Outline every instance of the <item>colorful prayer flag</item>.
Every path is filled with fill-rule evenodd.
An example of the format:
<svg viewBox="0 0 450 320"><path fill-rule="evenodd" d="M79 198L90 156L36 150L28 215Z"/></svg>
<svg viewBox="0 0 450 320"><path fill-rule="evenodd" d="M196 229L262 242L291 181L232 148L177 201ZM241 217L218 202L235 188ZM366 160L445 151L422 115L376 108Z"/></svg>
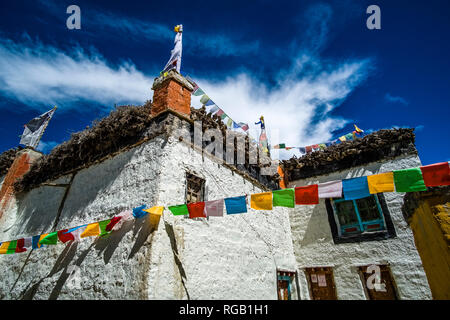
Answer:
<svg viewBox="0 0 450 320"><path fill-rule="evenodd" d="M430 165L420 167L423 177L426 187L443 186L450 185L450 167L448 162L441 162L443 163L438 163Z"/></svg>
<svg viewBox="0 0 450 320"><path fill-rule="evenodd" d="M107 220L100 221L99 224L100 232L100 236L103 236L111 232L105 229L107 228L107 227L111 221L111 219L107 219Z"/></svg>
<svg viewBox="0 0 450 320"><path fill-rule="evenodd" d="M16 248L15 252L18 253L24 252L28 250L25 247L25 239L23 238L19 239L18 238Z"/></svg>
<svg viewBox="0 0 450 320"><path fill-rule="evenodd" d="M227 214L234 214L243 213L247 212L247 209L246 196L238 196L240 197L224 198Z"/></svg>
<svg viewBox="0 0 450 320"><path fill-rule="evenodd" d="M209 99L208 95L204 94L201 98L200 101L204 106L210 99Z"/></svg>
<svg viewBox="0 0 450 320"><path fill-rule="evenodd" d="M319 183L318 188L319 198L340 198L342 195L342 181L338 180L340 181L332 181L321 183Z"/></svg>
<svg viewBox="0 0 450 320"><path fill-rule="evenodd" d="M94 223L92 223L87 225L86 228L80 237L83 238L92 236L96 236L100 235L100 227L98 222Z"/></svg>
<svg viewBox="0 0 450 320"><path fill-rule="evenodd" d="M32 249L37 249L41 247L41 244L40 246L39 241L41 237L40 235L36 235L38 236L33 236L32 239Z"/></svg>
<svg viewBox="0 0 450 320"><path fill-rule="evenodd" d="M295 203L299 205L314 205L319 203L319 196L318 187L317 183L312 185L297 187L295 189Z"/></svg>
<svg viewBox="0 0 450 320"><path fill-rule="evenodd" d="M427 190L420 168L411 168L409 169L397 170L393 170L395 187L397 192L410 192L425 191Z"/></svg>
<svg viewBox="0 0 450 320"><path fill-rule="evenodd" d="M300 147L298 148L300 153L302 154L306 154L306 152L307 152L305 147Z"/></svg>
<svg viewBox="0 0 450 320"><path fill-rule="evenodd" d="M183 205L169 206L168 208L172 213L174 215L188 215L189 213L188 209L186 205L187 204L181 204Z"/></svg>
<svg viewBox="0 0 450 320"><path fill-rule="evenodd" d="M369 188L368 185L367 176L362 176L364 177L359 177L348 179L342 180L343 192L345 200L352 200L364 198L370 196Z"/></svg>
<svg viewBox="0 0 450 320"><path fill-rule="evenodd" d="M107 225L105 230L108 231L112 231L114 226L123 218L119 216L116 216L112 218L111 219L108 225Z"/></svg>
<svg viewBox="0 0 450 320"><path fill-rule="evenodd" d="M239 121L239 126L240 126L242 130L247 131L249 128L248 124L240 122Z"/></svg>
<svg viewBox="0 0 450 320"><path fill-rule="evenodd" d="M39 244L56 245L58 239L57 232L54 232L50 233L44 238L39 241Z"/></svg>
<svg viewBox="0 0 450 320"><path fill-rule="evenodd" d="M354 124L354 125L356 132L360 133L365 132L363 130L359 128Z"/></svg>
<svg viewBox="0 0 450 320"><path fill-rule="evenodd" d="M252 194L251 197L251 208L257 210L272 210L272 192L263 192L265 193Z"/></svg>
<svg viewBox="0 0 450 320"><path fill-rule="evenodd" d="M68 233L68 229L64 229L57 232L58 238L62 243L66 243L66 242L75 240L75 238L73 234L72 233Z"/></svg>
<svg viewBox="0 0 450 320"><path fill-rule="evenodd" d="M339 140L342 142L346 141L346 137L345 136L341 136L340 138L339 136Z"/></svg>
<svg viewBox="0 0 450 320"><path fill-rule="evenodd" d="M205 92L200 88L196 88L198 89L194 91L193 94L195 96L200 96L205 94Z"/></svg>
<svg viewBox="0 0 450 320"><path fill-rule="evenodd" d="M148 213L143 210L146 208L146 205L141 205L141 206L134 208L133 209L133 216L136 218L140 218L148 214Z"/></svg>
<svg viewBox="0 0 450 320"><path fill-rule="evenodd" d="M211 100L208 100L205 104L205 106L211 106L216 104L210 99Z"/></svg>
<svg viewBox="0 0 450 320"><path fill-rule="evenodd" d="M391 172L387 172L385 173L377 174L368 176L367 178L369 187L369 192L372 194L380 193L385 192L394 192L395 188L394 184L394 180L393 173Z"/></svg>
<svg viewBox="0 0 450 320"><path fill-rule="evenodd" d="M219 110L219 107L215 105L208 111L213 114Z"/></svg>
<svg viewBox="0 0 450 320"><path fill-rule="evenodd" d="M2 242L0 246L0 254L6 254L9 246L10 244L9 240L8 242Z"/></svg>
<svg viewBox="0 0 450 320"><path fill-rule="evenodd" d="M207 217L212 216L223 216L223 213L224 203L223 199L219 199L221 200L214 200L205 202L205 214Z"/></svg>
<svg viewBox="0 0 450 320"><path fill-rule="evenodd" d="M191 203L187 204L187 206L189 214L189 218L202 218L206 217L205 212L204 214L205 203L203 202L199 202L195 203Z"/></svg>
<svg viewBox="0 0 450 320"><path fill-rule="evenodd" d="M281 190L275 190L271 193L273 193L273 206L278 207L287 207L291 208L295 207L295 194L294 189L283 189Z"/></svg>

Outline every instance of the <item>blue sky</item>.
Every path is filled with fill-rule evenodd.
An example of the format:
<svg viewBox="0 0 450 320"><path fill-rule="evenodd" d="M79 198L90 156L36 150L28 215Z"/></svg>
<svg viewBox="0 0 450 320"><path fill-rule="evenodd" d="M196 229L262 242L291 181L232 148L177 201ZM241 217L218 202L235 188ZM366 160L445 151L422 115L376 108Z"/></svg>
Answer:
<svg viewBox="0 0 450 320"><path fill-rule="evenodd" d="M183 55L181 72L192 77L225 112L238 122L249 122L252 136L258 136L257 127L253 125L261 114L265 116L270 143L301 146L324 142L352 131L354 123L368 132L391 127L416 127L416 147L424 164L450 160L448 120L450 116L450 44L447 40L450 29L450 3L446 1L268 1L150 1L14 1L0 3L0 152L17 146L25 122L56 105L58 109L44 135L39 149L47 153L56 145L70 138L71 133L79 131L110 112L116 104L141 104L152 97L151 84L169 58L174 39L173 26L183 24ZM76 3L81 9L81 30L68 30L66 26L66 7ZM369 30L366 26L366 7L376 3L381 9L381 30ZM296 151L281 151L276 157L289 158ZM193 106L200 106L194 98Z"/></svg>

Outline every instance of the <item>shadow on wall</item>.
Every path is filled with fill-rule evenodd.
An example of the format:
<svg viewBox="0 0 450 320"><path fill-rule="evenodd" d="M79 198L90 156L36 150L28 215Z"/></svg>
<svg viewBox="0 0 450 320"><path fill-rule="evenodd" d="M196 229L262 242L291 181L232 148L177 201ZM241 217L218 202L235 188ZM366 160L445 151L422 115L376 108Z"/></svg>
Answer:
<svg viewBox="0 0 450 320"><path fill-rule="evenodd" d="M109 159L103 162L99 165L95 165L75 173L75 177L65 200L64 195L67 187L61 186L43 186L33 189L28 192L17 195L18 206L16 220L14 224L17 226L13 236L29 236L54 231L51 229L58 221L63 216L69 217L82 213L83 209L93 202L109 188L115 181L137 152L137 147L118 155L113 160ZM113 208L117 213L128 208ZM93 170L95 174L95 179L89 172ZM71 207L67 210L67 204Z"/></svg>
<svg viewBox="0 0 450 320"><path fill-rule="evenodd" d="M128 259L132 259L140 249L147 241L151 243L154 233L158 229L159 219L151 219L147 216L142 218L125 222L120 229L100 238L95 239L93 243L85 250L77 254L78 242L69 242L57 259L51 271L44 277L33 284L33 279L20 296L21 300L29 300L33 299L43 281L51 277L62 270L61 274L54 284L48 300L56 300L59 296L64 285L71 275L68 267L73 266L80 267L88 254L94 249L98 251L97 257L103 254L104 265L108 264L114 252L126 234L132 230L135 240L129 254ZM20 275L15 283L19 281Z"/></svg>
<svg viewBox="0 0 450 320"><path fill-rule="evenodd" d="M324 202L323 198L318 205L315 205L310 216L304 235L300 242L301 247L307 246L311 244L316 244L320 241L325 241L329 242L332 238L331 232L328 221L327 217L326 208Z"/></svg>

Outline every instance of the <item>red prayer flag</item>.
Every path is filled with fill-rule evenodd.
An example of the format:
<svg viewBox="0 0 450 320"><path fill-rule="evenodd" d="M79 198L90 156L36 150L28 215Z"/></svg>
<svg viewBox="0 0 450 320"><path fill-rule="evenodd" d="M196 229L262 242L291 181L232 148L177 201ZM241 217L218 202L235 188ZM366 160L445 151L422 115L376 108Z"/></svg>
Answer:
<svg viewBox="0 0 450 320"><path fill-rule="evenodd" d="M58 238L61 242L65 243L69 241L73 241L75 239L73 234L71 233L65 233L69 230L67 229L63 229L65 230L58 231L57 234Z"/></svg>
<svg viewBox="0 0 450 320"><path fill-rule="evenodd" d="M107 231L111 231L114 226L120 221L122 217L120 216L117 216L113 217L110 221L110 223L106 226L105 230Z"/></svg>
<svg viewBox="0 0 450 320"><path fill-rule="evenodd" d="M27 251L26 247L25 249L24 247L25 243L24 242L24 238L20 239L19 240L18 238L16 247L15 252L18 253Z"/></svg>
<svg viewBox="0 0 450 320"><path fill-rule="evenodd" d="M205 213L204 212L205 203L203 202L196 202L198 203L193 203L187 204L189 214L189 218L197 218L206 217Z"/></svg>
<svg viewBox="0 0 450 320"><path fill-rule="evenodd" d="M295 188L295 198L296 204L303 205L310 205L317 204L319 203L318 186L317 184L313 184L315 185L310 185L306 186L298 187Z"/></svg>
<svg viewBox="0 0 450 320"><path fill-rule="evenodd" d="M308 153L312 152L312 146L307 146L305 147L306 153Z"/></svg>
<svg viewBox="0 0 450 320"><path fill-rule="evenodd" d="M430 165L420 167L423 177L425 184L428 187L439 186L450 185L450 167L448 162L444 162L442 163L438 163Z"/></svg>

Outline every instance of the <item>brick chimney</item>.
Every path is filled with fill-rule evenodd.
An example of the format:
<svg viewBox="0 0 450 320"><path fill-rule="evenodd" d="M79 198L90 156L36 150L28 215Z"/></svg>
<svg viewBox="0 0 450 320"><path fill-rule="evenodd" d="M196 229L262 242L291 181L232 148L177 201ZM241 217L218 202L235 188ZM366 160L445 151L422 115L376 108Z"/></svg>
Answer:
<svg viewBox="0 0 450 320"><path fill-rule="evenodd" d="M152 107L151 108L151 115L155 116L167 110L171 110L186 116L190 116L190 111L191 93L194 89L193 85L177 72L174 70L170 70L166 76L161 76L155 79L152 88L154 90Z"/></svg>
<svg viewBox="0 0 450 320"><path fill-rule="evenodd" d="M16 157L14 161L6 174L2 185L0 191L0 219L4 213L13 202L15 199L14 183L26 173L28 172L32 164L43 155L41 153L29 148L25 148L17 153Z"/></svg>

